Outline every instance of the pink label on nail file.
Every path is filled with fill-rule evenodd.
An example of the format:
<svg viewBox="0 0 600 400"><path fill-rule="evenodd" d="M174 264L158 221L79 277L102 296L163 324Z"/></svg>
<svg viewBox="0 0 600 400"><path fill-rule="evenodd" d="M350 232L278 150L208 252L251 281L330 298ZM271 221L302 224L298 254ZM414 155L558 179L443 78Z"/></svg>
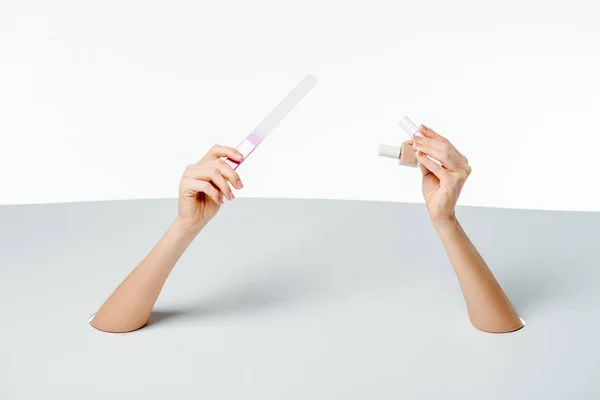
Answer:
<svg viewBox="0 0 600 400"><path fill-rule="evenodd" d="M236 169L254 150L261 142L262 138L252 134L251 134L236 148L245 158L240 162L235 161L227 158L223 160L234 169Z"/></svg>

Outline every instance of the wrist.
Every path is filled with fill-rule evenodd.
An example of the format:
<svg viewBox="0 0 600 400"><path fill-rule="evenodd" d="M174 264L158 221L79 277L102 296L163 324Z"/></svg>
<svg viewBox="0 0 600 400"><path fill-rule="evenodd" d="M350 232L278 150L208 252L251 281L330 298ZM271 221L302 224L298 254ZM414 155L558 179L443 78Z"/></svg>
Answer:
<svg viewBox="0 0 600 400"><path fill-rule="evenodd" d="M432 217L431 220L435 230L440 233L449 229L454 229L458 227L458 221L454 213L452 215Z"/></svg>
<svg viewBox="0 0 600 400"><path fill-rule="evenodd" d="M196 237L205 226L197 226L191 227L184 221L178 216L173 222L170 227L170 231L171 230L179 237L192 239Z"/></svg>

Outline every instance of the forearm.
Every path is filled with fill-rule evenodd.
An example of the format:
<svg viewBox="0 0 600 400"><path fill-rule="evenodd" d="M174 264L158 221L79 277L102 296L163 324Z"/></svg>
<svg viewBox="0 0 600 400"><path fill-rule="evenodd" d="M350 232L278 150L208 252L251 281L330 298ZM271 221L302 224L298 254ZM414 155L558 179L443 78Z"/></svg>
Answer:
<svg viewBox="0 0 600 400"><path fill-rule="evenodd" d="M484 260L466 234L457 220L453 218L448 220L434 221L434 227L440 238L457 276L466 302L470 319L474 326L482 331L498 333L509 332L519 329L523 326L521 320Z"/></svg>
<svg viewBox="0 0 600 400"><path fill-rule="evenodd" d="M126 332L138 329L146 324L153 308L165 282L178 260L197 234L187 232L181 228L177 220L176 220L148 255L126 278L117 288L95 315L90 324L99 330L111 332Z"/></svg>

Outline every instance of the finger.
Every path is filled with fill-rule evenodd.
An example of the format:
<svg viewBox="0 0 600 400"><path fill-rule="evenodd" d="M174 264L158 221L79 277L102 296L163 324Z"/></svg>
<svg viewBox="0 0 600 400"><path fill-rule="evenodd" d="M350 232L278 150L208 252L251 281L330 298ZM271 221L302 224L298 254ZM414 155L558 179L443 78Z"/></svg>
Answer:
<svg viewBox="0 0 600 400"><path fill-rule="evenodd" d="M430 172L434 174L437 178L441 180L445 178L448 173L448 171L425 155L426 154L417 150L416 155L421 165L421 170L424 176Z"/></svg>
<svg viewBox="0 0 600 400"><path fill-rule="evenodd" d="M228 200L233 200L235 197L228 182L216 166L194 165L196 166L189 166L183 175L193 179L211 182L219 191L223 193Z"/></svg>
<svg viewBox="0 0 600 400"><path fill-rule="evenodd" d="M420 132L426 137L434 139L445 139L445 138L429 128L424 125L420 125L419 129L419 133Z"/></svg>
<svg viewBox="0 0 600 400"><path fill-rule="evenodd" d="M445 143L450 146L453 152L455 152L457 156L456 159L460 162L468 163L467 159L448 139L429 128L424 125L420 125L419 131L426 137L440 142Z"/></svg>
<svg viewBox="0 0 600 400"><path fill-rule="evenodd" d="M210 168L210 178L212 183L224 194L227 199L231 201L235 198L234 194L227 180L221 173L218 168Z"/></svg>
<svg viewBox="0 0 600 400"><path fill-rule="evenodd" d="M220 159L216 161L216 166L219 170L222 175L237 189L243 189L243 184L237 172L229 165Z"/></svg>
<svg viewBox="0 0 600 400"><path fill-rule="evenodd" d="M462 170L462 171L466 172L467 176L471 174L471 167L467 164L469 163L468 158L461 153L448 139L424 125L419 126L419 131L427 138L432 139L434 143L441 143L437 148L448 151L457 164L456 171Z"/></svg>
<svg viewBox="0 0 600 400"><path fill-rule="evenodd" d="M218 204L223 204L222 194L208 181L194 179L185 176L182 180L182 187L185 191L185 194L189 197L194 197L199 193L203 193L210 197L212 200Z"/></svg>
<svg viewBox="0 0 600 400"><path fill-rule="evenodd" d="M419 163L420 168L423 176L425 176L431 173L432 173L426 166L421 163Z"/></svg>
<svg viewBox="0 0 600 400"><path fill-rule="evenodd" d="M238 174L234 169L221 159L217 159L206 163L200 164L192 164L187 167L184 175L192 177L196 179L206 179L208 175L206 175L206 168L217 168L224 177L237 189L243 188L243 184Z"/></svg>
<svg viewBox="0 0 600 400"><path fill-rule="evenodd" d="M456 154L448 143L441 142L431 138L415 136L413 145L415 149L422 152L440 162L447 170L455 171L460 169Z"/></svg>
<svg viewBox="0 0 600 400"><path fill-rule="evenodd" d="M243 159L243 155L234 148L218 145L214 145L200 161L210 160L217 159L223 157L229 158L238 162Z"/></svg>

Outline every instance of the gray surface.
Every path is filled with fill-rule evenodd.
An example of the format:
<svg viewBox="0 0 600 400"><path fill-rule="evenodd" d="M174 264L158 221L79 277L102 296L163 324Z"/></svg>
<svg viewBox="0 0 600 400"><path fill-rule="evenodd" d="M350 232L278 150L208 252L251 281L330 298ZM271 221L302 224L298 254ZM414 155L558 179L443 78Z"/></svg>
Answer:
<svg viewBox="0 0 600 400"><path fill-rule="evenodd" d="M528 325L523 330L506 336L480 333L469 324L457 281L421 205L331 201L239 199L228 205L191 246L167 282L148 328L122 335L100 333L87 325L87 318L155 243L175 215L175 200L135 201L0 207L0 312L2 324L0 347L0 399L51 398L125 398L131 394L148 398L257 399L600 399L598 333L600 306L598 247L599 214L462 208L458 215Z"/></svg>

